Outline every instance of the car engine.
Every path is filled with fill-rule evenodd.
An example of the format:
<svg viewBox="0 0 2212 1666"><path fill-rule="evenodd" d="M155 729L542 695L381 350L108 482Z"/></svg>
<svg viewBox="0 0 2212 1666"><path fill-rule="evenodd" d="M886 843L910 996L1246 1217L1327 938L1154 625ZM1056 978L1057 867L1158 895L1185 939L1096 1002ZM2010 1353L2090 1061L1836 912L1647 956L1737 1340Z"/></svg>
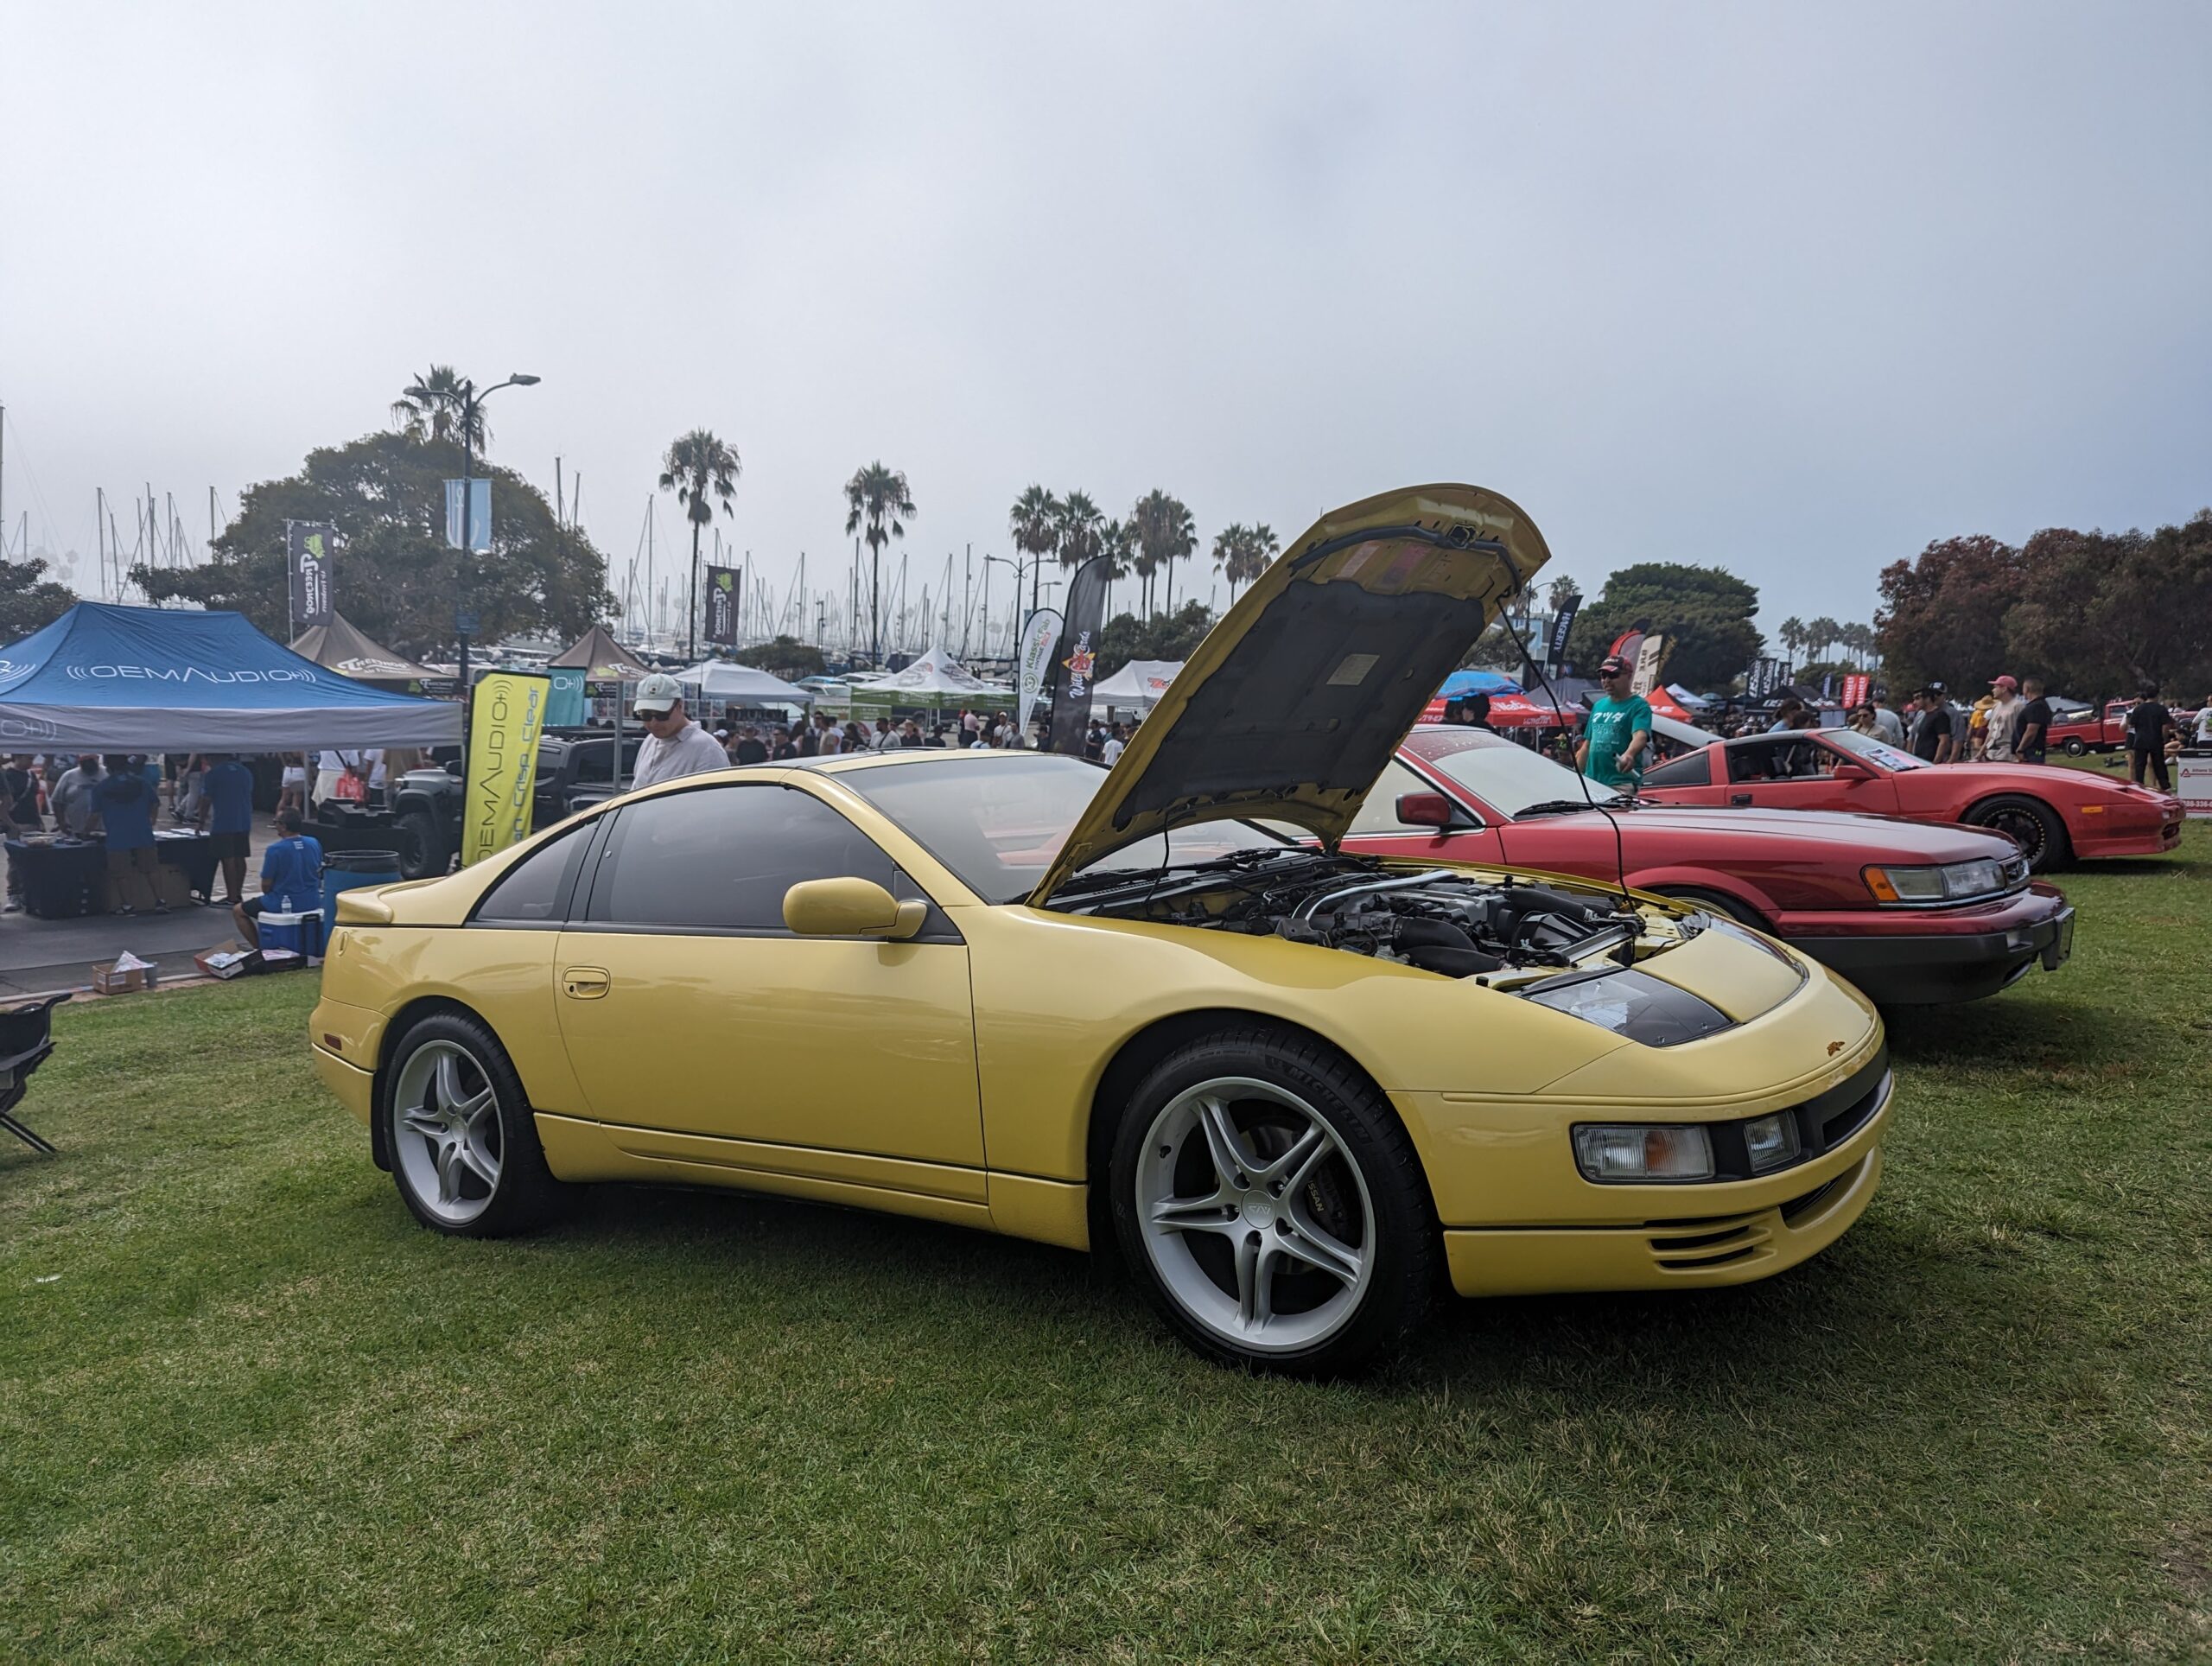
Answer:
<svg viewBox="0 0 2212 1666"><path fill-rule="evenodd" d="M1306 852L1290 856L1239 852L1213 862L1192 864L1060 901L1074 912L1281 938L1407 963L1454 977L1552 972L1604 957L1631 964L1651 923L1614 894L1570 892L1511 876L1494 880L1448 868L1406 873L1369 859Z"/></svg>

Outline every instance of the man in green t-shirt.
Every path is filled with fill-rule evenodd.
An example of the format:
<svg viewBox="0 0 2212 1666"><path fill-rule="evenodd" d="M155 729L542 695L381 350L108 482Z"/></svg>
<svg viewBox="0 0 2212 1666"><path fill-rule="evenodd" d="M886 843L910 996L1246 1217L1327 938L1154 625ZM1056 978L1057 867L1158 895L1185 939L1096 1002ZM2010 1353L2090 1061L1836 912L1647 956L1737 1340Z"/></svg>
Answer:
<svg viewBox="0 0 2212 1666"><path fill-rule="evenodd" d="M1650 744L1653 722L1651 709L1644 698L1631 693L1632 665L1619 656L1609 656L1599 667L1599 677L1605 693L1594 702L1586 720L1583 740L1577 754L1577 766L1592 780L1631 794L1641 782Z"/></svg>

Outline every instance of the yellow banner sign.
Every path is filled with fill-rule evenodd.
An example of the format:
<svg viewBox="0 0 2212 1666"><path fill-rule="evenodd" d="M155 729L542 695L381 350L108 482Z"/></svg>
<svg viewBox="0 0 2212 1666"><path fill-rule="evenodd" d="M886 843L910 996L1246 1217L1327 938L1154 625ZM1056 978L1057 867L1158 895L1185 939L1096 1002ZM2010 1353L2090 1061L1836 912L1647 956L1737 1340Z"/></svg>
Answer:
<svg viewBox="0 0 2212 1666"><path fill-rule="evenodd" d="M471 696L471 723L461 842L461 861L463 867L503 851L531 833L538 741L550 694L550 677L535 674L493 672L477 681Z"/></svg>

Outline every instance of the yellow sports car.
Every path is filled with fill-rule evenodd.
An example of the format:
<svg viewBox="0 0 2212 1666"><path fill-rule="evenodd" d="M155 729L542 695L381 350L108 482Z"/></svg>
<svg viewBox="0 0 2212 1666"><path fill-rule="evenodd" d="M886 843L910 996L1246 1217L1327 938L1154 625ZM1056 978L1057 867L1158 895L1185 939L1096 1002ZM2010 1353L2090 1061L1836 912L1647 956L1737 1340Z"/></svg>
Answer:
<svg viewBox="0 0 2212 1666"><path fill-rule="evenodd" d="M1727 920L1659 899L1547 876L1342 856L1335 845L1433 690L1547 557L1539 531L1513 503L1470 486L1431 486L1378 496L1325 517L1230 608L1111 770L1037 753L909 752L715 772L626 795L454 876L343 893L311 1029L315 1061L421 1222L444 1233L505 1234L543 1221L573 1182L654 1181L729 1186L902 1212L1079 1249L1116 1243L1171 1326L1217 1358L1289 1371L1338 1371L1403 1336L1444 1276L1460 1294L1719 1286L1770 1275L1821 1250L1859 1217L1877 1183L1891 1086L1875 1011L1817 963Z"/></svg>

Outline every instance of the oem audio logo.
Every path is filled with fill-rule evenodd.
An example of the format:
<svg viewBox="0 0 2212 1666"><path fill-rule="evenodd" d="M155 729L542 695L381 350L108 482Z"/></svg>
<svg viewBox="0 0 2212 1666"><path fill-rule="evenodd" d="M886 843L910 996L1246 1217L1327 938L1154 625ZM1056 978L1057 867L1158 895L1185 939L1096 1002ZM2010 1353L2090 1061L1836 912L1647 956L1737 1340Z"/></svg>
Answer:
<svg viewBox="0 0 2212 1666"><path fill-rule="evenodd" d="M73 681L145 680L188 684L198 681L213 684L266 684L316 682L316 673L304 669L247 670L228 671L204 669L197 666L93 665L72 664L66 669L66 677Z"/></svg>

